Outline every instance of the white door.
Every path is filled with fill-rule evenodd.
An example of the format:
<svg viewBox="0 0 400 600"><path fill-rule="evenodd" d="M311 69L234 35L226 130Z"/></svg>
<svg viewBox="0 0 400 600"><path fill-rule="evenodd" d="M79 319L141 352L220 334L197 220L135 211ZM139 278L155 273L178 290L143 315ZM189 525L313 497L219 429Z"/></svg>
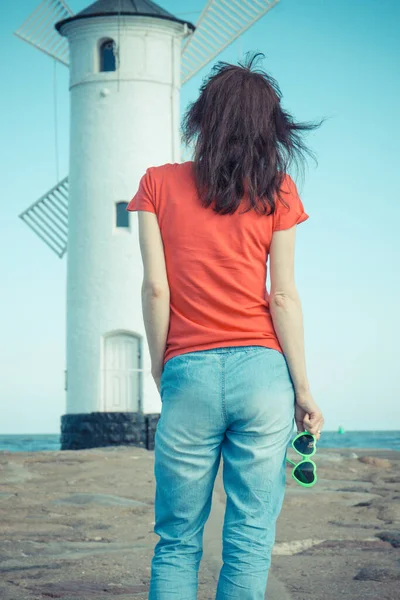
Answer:
<svg viewBox="0 0 400 600"><path fill-rule="evenodd" d="M104 412L114 412L118 411L127 412L139 412L140 382L140 337L125 333L116 333L105 336L104 353Z"/></svg>

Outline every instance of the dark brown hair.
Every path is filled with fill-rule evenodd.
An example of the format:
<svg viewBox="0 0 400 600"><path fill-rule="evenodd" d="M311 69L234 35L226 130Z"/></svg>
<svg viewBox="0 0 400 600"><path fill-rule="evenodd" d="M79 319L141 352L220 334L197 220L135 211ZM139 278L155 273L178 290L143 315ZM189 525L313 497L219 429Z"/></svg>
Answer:
<svg viewBox="0 0 400 600"><path fill-rule="evenodd" d="M203 205L208 208L215 199L214 211L221 214L234 213L238 208L247 187L250 204L248 210L253 209L262 214L272 214L275 209L275 193L281 199L279 193L282 181L292 161L298 166L299 162L303 165L305 152L314 158L314 154L306 147L302 139L302 133L319 127L324 119L317 123L305 123L295 122L291 115L282 108L280 101L282 95L275 79L261 69L251 70L258 56L266 57L258 51L252 58L247 52L244 64L234 65L221 61L215 64L210 73L203 81L198 99L190 104L182 120L182 141L188 146L195 137L194 168L197 189Z"/></svg>

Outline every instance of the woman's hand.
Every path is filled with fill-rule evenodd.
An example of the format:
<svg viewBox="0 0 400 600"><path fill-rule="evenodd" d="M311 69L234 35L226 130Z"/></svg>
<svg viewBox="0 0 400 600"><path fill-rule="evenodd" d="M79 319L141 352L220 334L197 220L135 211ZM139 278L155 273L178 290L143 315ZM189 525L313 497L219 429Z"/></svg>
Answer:
<svg viewBox="0 0 400 600"><path fill-rule="evenodd" d="M307 393L296 394L295 407L295 420L298 433L305 430L315 435L317 440L320 438L320 433L322 430L324 423L324 418L320 409L313 399L310 392L305 392Z"/></svg>
<svg viewBox="0 0 400 600"><path fill-rule="evenodd" d="M152 373L153 378L157 387L158 392L160 393L160 386L161 378L161 374L156 374Z"/></svg>

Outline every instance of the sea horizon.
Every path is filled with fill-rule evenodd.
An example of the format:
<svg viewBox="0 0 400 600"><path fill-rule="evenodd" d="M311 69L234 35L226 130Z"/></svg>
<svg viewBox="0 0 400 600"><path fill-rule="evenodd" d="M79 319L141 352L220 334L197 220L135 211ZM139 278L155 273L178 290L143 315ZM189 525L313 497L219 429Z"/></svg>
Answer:
<svg viewBox="0 0 400 600"><path fill-rule="evenodd" d="M342 430L342 432L335 430L323 430L321 437L318 442L318 448L356 448L388 450L400 451L400 431L395 429L393 430ZM13 452L61 451L61 433L40 433L42 434L22 433L4 434L0 433L0 451ZM297 433L293 430L293 437Z"/></svg>

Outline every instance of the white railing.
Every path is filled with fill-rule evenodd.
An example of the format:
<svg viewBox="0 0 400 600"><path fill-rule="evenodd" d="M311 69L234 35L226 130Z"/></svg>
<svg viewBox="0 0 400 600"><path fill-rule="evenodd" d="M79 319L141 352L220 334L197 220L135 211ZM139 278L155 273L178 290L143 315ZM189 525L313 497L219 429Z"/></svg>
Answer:
<svg viewBox="0 0 400 600"><path fill-rule="evenodd" d="M18 30L14 32L15 35L67 66L69 65L69 51L67 39L59 34L54 25L59 21L73 15L73 13L64 0L44 0L24 22Z"/></svg>
<svg viewBox="0 0 400 600"><path fill-rule="evenodd" d="M68 177L65 178L25 210L19 216L61 259L67 250L68 230Z"/></svg>
<svg viewBox="0 0 400 600"><path fill-rule="evenodd" d="M196 31L186 39L182 46L182 68L181 85L185 83L219 54L266 13L277 4L280 0L209 0L203 10L196 25Z"/></svg>

